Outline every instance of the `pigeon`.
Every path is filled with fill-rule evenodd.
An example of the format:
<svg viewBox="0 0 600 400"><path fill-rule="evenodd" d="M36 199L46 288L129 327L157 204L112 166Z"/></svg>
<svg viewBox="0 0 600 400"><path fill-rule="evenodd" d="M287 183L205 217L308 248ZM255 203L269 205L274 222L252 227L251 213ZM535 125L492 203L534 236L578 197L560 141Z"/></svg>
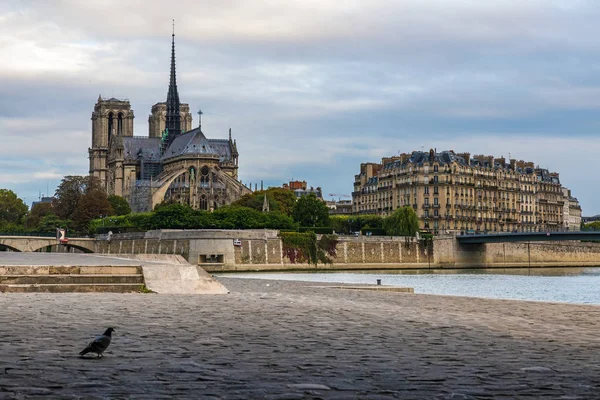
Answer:
<svg viewBox="0 0 600 400"><path fill-rule="evenodd" d="M82 350L79 354L82 356L88 353L96 353L98 357L102 357L102 353L107 349L110 344L111 340L111 335L114 330L111 326L100 336L99 336L93 341L88 344L86 348Z"/></svg>

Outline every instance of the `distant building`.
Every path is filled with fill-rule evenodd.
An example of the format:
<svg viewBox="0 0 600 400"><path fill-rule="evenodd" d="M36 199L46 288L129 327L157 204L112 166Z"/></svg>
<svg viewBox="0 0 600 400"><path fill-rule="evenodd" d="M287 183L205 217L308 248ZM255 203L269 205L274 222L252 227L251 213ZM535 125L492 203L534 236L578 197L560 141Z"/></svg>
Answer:
<svg viewBox="0 0 600 400"><path fill-rule="evenodd" d="M565 198L565 202L563 206L563 222L565 230L572 231L579 231L581 228L581 208L579 204L578 200L571 195L571 190L564 188L562 190Z"/></svg>
<svg viewBox="0 0 600 400"><path fill-rule="evenodd" d="M32 204L31 208L35 207L38 204L49 203L51 204L54 199L54 197L41 197L39 201L36 201L32 202Z"/></svg>
<svg viewBox="0 0 600 400"><path fill-rule="evenodd" d="M353 198L353 213L388 215L401 206L411 206L416 212L419 219L420 228L436 232L463 231L522 232L574 230L581 217L581 210L576 198L565 194L557 173L536 167L530 162L479 155L471 158L470 153L455 153L451 151L436 152L433 148L428 152L418 151L382 159L381 163L361 163L360 173L355 176Z"/></svg>
<svg viewBox="0 0 600 400"><path fill-rule="evenodd" d="M597 221L600 221L600 214L589 217L582 217L582 222L585 223L589 223Z"/></svg>
<svg viewBox="0 0 600 400"><path fill-rule="evenodd" d="M327 207L328 205L330 215L348 215L352 214L352 200L339 200L337 201L326 201Z"/></svg>
<svg viewBox="0 0 600 400"><path fill-rule="evenodd" d="M312 187L308 188L306 181L291 181L288 183L284 183L281 188L293 191L296 197L298 198L311 193L315 194L317 198L323 200L322 190L320 186L316 188Z"/></svg>

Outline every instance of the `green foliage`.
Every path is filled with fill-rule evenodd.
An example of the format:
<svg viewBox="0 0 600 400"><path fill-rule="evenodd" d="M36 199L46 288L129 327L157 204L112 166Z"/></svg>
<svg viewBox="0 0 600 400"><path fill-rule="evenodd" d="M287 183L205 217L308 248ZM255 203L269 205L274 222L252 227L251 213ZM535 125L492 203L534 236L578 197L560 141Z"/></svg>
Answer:
<svg viewBox="0 0 600 400"><path fill-rule="evenodd" d="M293 208L297 200L293 191L281 188L269 188L267 191L267 195L270 202L271 197L274 199L278 206L278 211L287 216L291 216L292 214ZM277 210L272 208L271 210L275 211Z"/></svg>
<svg viewBox="0 0 600 400"><path fill-rule="evenodd" d="M329 222L329 210L325 203L317 198L314 193L310 193L299 198L293 208L292 212L292 216L295 222L299 223L300 226L315 227L319 227L328 226Z"/></svg>
<svg viewBox="0 0 600 400"><path fill-rule="evenodd" d="M326 264L333 264L333 260L337 255L337 247L338 241L335 235L322 235L320 239L317 244L317 254L319 262Z"/></svg>
<svg viewBox="0 0 600 400"><path fill-rule="evenodd" d="M102 187L100 182L96 177L88 176L65 176L61 182L55 193L55 197L53 201L53 210L60 219L65 220L71 220L73 229L79 232L86 233L89 231L89 225L91 220L99 217L112 214L113 212L105 192Z"/></svg>
<svg viewBox="0 0 600 400"><path fill-rule="evenodd" d="M31 210L28 214L25 220L25 227L28 229L36 229L40 223L43 217L47 215L54 214L51 203L38 203L33 206Z"/></svg>
<svg viewBox="0 0 600 400"><path fill-rule="evenodd" d="M299 227L298 232L313 232L317 234L333 234L334 229L331 227Z"/></svg>
<svg viewBox="0 0 600 400"><path fill-rule="evenodd" d="M392 236L415 236L419 228L418 219L414 210L410 206L405 206L395 210L394 213L385 219L383 225L386 234Z"/></svg>
<svg viewBox="0 0 600 400"><path fill-rule="evenodd" d="M156 293L148 288L145 284L141 284L139 289L139 293L147 293L145 294L152 293Z"/></svg>
<svg viewBox="0 0 600 400"><path fill-rule="evenodd" d="M330 225L336 233L343 234L349 234L363 230L363 228L383 228L383 217L376 215L370 215L333 215L329 217Z"/></svg>
<svg viewBox="0 0 600 400"><path fill-rule="evenodd" d="M131 208L129 204L123 197L115 195L109 195L108 200L110 204L113 211L113 215L121 216L122 215L126 215L131 213Z"/></svg>
<svg viewBox="0 0 600 400"><path fill-rule="evenodd" d="M22 199L18 198L16 194L12 191L7 189L0 189L0 229L9 225L21 225L28 210L28 208L25 204Z"/></svg>
<svg viewBox="0 0 600 400"><path fill-rule="evenodd" d="M70 220L66 220L60 219L57 215L53 214L49 214L42 217L42 218L38 226L37 225L37 230L40 232L52 233L56 231L56 228L62 228L67 229L67 231L71 230L72 226L72 222Z"/></svg>
<svg viewBox="0 0 600 400"><path fill-rule="evenodd" d="M594 221L594 222L583 224L582 225L581 230L584 231L600 231L600 221Z"/></svg>
<svg viewBox="0 0 600 400"><path fill-rule="evenodd" d="M189 206L176 203L158 205L152 213L138 213L93 220L90 224L90 231L94 233L105 233L111 229L113 233L134 230L144 231L155 229L297 229L290 217L278 212L263 213L256 210L244 207L224 207L212 212L194 210Z"/></svg>
<svg viewBox="0 0 600 400"><path fill-rule="evenodd" d="M276 211L291 217L292 209L296 201L295 195L292 191L280 188L270 188L263 191L257 191L243 196L238 200L229 206L233 208L242 207L250 208L258 211L262 211L264 202L264 197L267 196L267 200L269 204L270 211Z"/></svg>
<svg viewBox="0 0 600 400"><path fill-rule="evenodd" d="M80 198L85 192L90 182L93 181L92 185L99 184L96 180L92 179L88 176L65 176L56 190L53 205L55 212L61 219L71 219L75 211Z"/></svg>
<svg viewBox="0 0 600 400"><path fill-rule="evenodd" d="M337 239L332 235L323 235L320 240L317 240L317 235L313 232L298 233L294 232L281 232L280 236L282 240L282 247L284 255L289 259L292 264L299 263L308 263L316 266L319 262L325 264L332 264L337 252Z"/></svg>
<svg viewBox="0 0 600 400"><path fill-rule="evenodd" d="M184 229L189 227L192 215L193 215L194 211L190 206L177 203L172 203L168 204L160 204L155 207L151 220L151 229Z"/></svg>
<svg viewBox="0 0 600 400"><path fill-rule="evenodd" d="M94 219L103 216L112 214L112 209L104 190L95 188L88 187L87 191L79 198L76 208L72 216L73 227L77 232L88 233L89 231L89 223Z"/></svg>

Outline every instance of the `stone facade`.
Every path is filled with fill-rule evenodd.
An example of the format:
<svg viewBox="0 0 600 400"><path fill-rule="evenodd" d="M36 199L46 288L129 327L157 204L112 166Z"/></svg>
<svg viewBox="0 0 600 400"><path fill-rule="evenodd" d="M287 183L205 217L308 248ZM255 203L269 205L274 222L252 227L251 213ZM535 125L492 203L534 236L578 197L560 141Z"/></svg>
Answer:
<svg viewBox="0 0 600 400"><path fill-rule="evenodd" d="M436 152L432 149L428 152L416 152L382 159L381 163L362 163L360 173L355 176L353 199L353 214L377 214L385 216L402 206L411 206L417 213L421 228L437 233L478 231L483 232L514 232L557 231L565 229L565 205L570 200L564 196L558 173L534 167L534 163L480 155L471 158L469 153L455 153L451 151Z"/></svg>
<svg viewBox="0 0 600 400"><path fill-rule="evenodd" d="M198 209L211 210L231 203L251 191L238 180L238 157L237 144L230 132L227 139L208 139L200 127L193 128L189 105L179 101L175 77L174 36L171 63L171 80L169 86L169 102L156 103L152 108L149 118L149 136L134 136L133 127L134 114L129 101L114 98L106 99L99 97L92 114L92 147L88 150L90 163L89 174L99 179L107 193L125 197L134 212L151 211L156 204L166 200L184 203ZM168 114L167 110L178 110Z"/></svg>
<svg viewBox="0 0 600 400"><path fill-rule="evenodd" d="M572 196L570 190L566 188L563 188L563 193L565 200L563 207L563 212L564 218L563 225L565 230L572 231L577 231L581 230L581 223L582 219L581 212L581 208L577 199Z"/></svg>

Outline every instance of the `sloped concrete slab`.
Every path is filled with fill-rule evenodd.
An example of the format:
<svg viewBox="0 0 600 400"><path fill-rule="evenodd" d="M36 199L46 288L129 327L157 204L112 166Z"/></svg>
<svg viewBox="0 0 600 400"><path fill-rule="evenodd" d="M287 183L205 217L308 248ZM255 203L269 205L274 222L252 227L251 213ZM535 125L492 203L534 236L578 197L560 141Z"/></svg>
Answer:
<svg viewBox="0 0 600 400"><path fill-rule="evenodd" d="M118 258L135 260L141 263L145 283L147 288L157 293L180 294L225 294L230 292L223 285L201 267L190 264L182 256L174 255L137 254L133 255L119 255Z"/></svg>

